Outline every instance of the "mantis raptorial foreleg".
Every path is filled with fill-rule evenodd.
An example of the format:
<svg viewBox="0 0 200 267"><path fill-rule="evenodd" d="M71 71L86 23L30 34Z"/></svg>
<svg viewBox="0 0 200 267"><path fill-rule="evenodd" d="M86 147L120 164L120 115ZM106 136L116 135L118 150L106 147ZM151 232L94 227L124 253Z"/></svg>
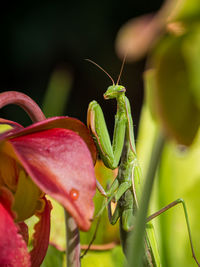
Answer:
<svg viewBox="0 0 200 267"><path fill-rule="evenodd" d="M121 114L120 111L116 114L115 121L115 127L112 145L110 139L102 110L98 103L96 101L92 101L89 105L87 118L88 126L91 130L94 136L95 141L98 147L99 152L102 159L104 163L108 168L113 169L117 168L121 155L123 147L124 142L125 130L126 126L124 118L124 114Z"/></svg>

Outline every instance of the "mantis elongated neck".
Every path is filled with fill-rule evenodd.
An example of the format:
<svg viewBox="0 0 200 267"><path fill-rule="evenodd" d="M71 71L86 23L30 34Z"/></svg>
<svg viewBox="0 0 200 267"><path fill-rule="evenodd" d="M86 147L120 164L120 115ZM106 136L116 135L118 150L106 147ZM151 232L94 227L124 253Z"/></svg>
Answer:
<svg viewBox="0 0 200 267"><path fill-rule="evenodd" d="M117 103L117 113L120 112L118 113L122 113L126 112L125 96L125 93L121 93L116 99Z"/></svg>
<svg viewBox="0 0 200 267"><path fill-rule="evenodd" d="M133 123L131 113L131 109L130 104L128 99L125 95L125 93L121 94L117 97L117 114L123 114L123 116L127 119L126 132L126 139L128 140L127 145L127 146L131 146L130 147L128 150L133 152L136 156L136 151L134 134Z"/></svg>

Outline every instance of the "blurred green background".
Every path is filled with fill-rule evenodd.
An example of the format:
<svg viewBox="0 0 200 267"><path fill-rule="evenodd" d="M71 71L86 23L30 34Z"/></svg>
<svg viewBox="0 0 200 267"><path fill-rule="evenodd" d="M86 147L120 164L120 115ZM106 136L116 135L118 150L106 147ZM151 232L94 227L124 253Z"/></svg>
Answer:
<svg viewBox="0 0 200 267"><path fill-rule="evenodd" d="M85 122L88 103L95 98L100 103L107 117L109 130L113 129L112 121L114 117L107 114L113 114L113 107L115 103L111 101L109 104L103 100L102 94L110 84L109 79L99 70L83 59L89 58L101 65L117 80L121 64L121 62L116 55L114 45L116 35L120 27L130 18L158 10L163 1L159 0L121 1L103 1L30 1L26 2L22 1L15 1L4 2L4 6L1 9L1 35L0 52L1 56L0 91L11 90L16 90L27 93L31 97L41 106L44 99L45 91L49 85L50 77L54 71L61 68L70 72L72 76L72 89L69 96L69 100L65 111L65 115L76 117ZM145 59L138 62L125 65L121 81L128 89L127 95L131 98L134 106L134 124L138 125L139 114L143 97L143 90L142 74L145 64ZM24 112L19 108L10 106L1 110L1 116L17 121L25 125L30 122Z"/></svg>

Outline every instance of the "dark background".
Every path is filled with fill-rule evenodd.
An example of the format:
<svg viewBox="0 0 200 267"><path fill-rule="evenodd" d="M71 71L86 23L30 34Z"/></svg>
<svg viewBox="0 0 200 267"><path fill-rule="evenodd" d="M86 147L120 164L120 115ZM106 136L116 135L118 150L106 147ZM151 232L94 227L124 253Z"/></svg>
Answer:
<svg viewBox="0 0 200 267"><path fill-rule="evenodd" d="M116 81L120 70L121 62L118 58L115 52L115 40L117 33L121 26L131 18L147 13L154 12L161 6L162 0L116 1L112 0L90 1L85 0L83 1L32 1L21 2L17 1L13 2L7 1L1 9L1 23L0 62L1 66L0 79L0 91L15 90L26 93L36 101L41 106L49 80L53 71L60 66L65 66L70 70L73 75L73 86L67 106L66 105L65 115L76 117L85 122L88 103L95 98L101 104L110 130L113 128L113 117L116 109L114 101L104 102L102 95L111 83L105 74L83 59L90 58L105 68ZM122 83L127 89L127 94L130 99L134 116L134 124L137 130L138 121L143 95L142 73L145 66L145 59L138 62L125 65L121 79ZM24 125L30 124L28 118L22 110L13 106L9 106L1 110L0 116L9 119L14 120Z"/></svg>

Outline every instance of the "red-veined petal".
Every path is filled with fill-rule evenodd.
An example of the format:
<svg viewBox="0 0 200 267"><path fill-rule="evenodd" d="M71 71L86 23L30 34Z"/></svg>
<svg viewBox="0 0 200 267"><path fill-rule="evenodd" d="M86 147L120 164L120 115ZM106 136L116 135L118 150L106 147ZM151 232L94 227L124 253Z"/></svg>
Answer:
<svg viewBox="0 0 200 267"><path fill-rule="evenodd" d="M30 256L27 249L26 244L22 237L18 232L18 230L15 224L14 223L12 218L2 204L0 202L0 266L21 267L29 267L31 266L30 261Z"/></svg>
<svg viewBox="0 0 200 267"><path fill-rule="evenodd" d="M71 130L75 132L84 140L88 147L91 153L93 160L94 164L96 161L97 154L95 145L93 140L88 129L82 122L77 119L65 116L59 117L55 117L49 118L43 121L35 123L25 128L21 128L19 127L15 129L0 135L0 142L4 141L8 139L20 136L24 136L24 135L32 133L50 129L55 128L60 128L67 129Z"/></svg>
<svg viewBox="0 0 200 267"><path fill-rule="evenodd" d="M72 131L65 129L52 129L33 133L11 139L2 146L3 152L10 153L18 159L23 167L40 189L51 196L63 205L76 221L79 227L83 230L88 230L90 226L93 217L94 207L92 199L95 193L96 184L93 165L90 153L85 143L79 135ZM8 147L10 143L12 146Z"/></svg>
<svg viewBox="0 0 200 267"><path fill-rule="evenodd" d="M49 243L50 227L50 214L52 207L50 201L46 200L45 196L44 198L45 204L44 210L43 212L38 214L39 220L39 221L35 226L34 228L35 230L33 238L34 238L33 244L33 248L30 253L31 257L31 267L39 267L41 264L46 254L48 247Z"/></svg>
<svg viewBox="0 0 200 267"><path fill-rule="evenodd" d="M0 202L11 216L14 220L16 216L16 215L14 211L12 211L12 206L14 202L14 197L11 191L9 190L4 186L0 186Z"/></svg>
<svg viewBox="0 0 200 267"><path fill-rule="evenodd" d="M19 230L19 232L22 236L27 245L28 245L29 237L28 227L26 223L24 222L20 222L18 223L17 223Z"/></svg>

